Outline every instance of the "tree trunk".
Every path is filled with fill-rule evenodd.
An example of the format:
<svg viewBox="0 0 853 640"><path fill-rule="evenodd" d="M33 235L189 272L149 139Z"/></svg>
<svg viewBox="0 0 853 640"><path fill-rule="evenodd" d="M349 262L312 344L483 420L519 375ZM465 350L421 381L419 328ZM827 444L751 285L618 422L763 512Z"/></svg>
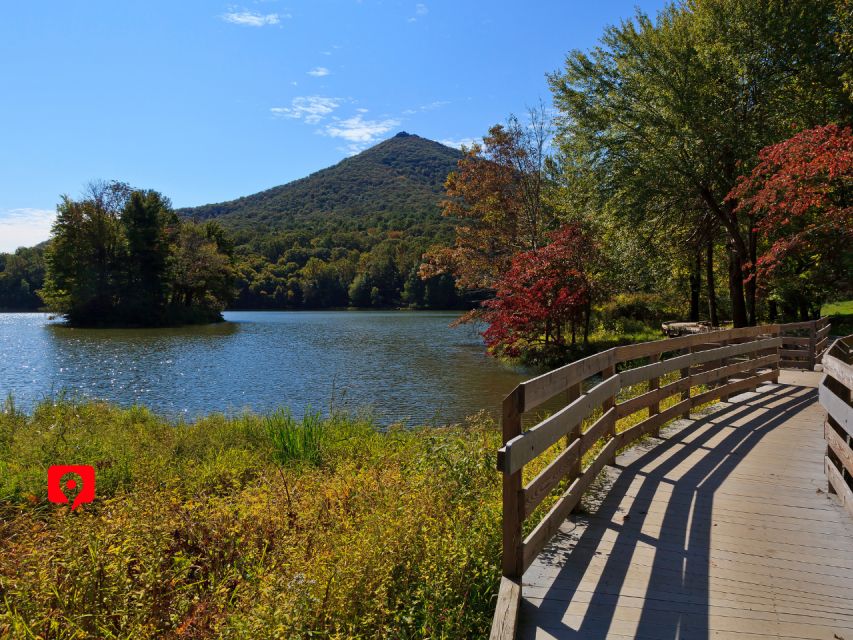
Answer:
<svg viewBox="0 0 853 640"><path fill-rule="evenodd" d="M714 271L714 259L713 255L714 247L712 236L709 234L707 242L706 269L706 276L708 292L709 316L712 326L719 326L719 321L715 288Z"/></svg>
<svg viewBox="0 0 853 640"><path fill-rule="evenodd" d="M772 299L768 301L769 322L775 323L778 317L778 308L776 299Z"/></svg>
<svg viewBox="0 0 853 640"><path fill-rule="evenodd" d="M732 319L734 327L743 327L748 326L748 322L747 309L744 294L744 288L742 262L734 247L730 243L729 250L729 287L732 309Z"/></svg>
<svg viewBox="0 0 853 640"><path fill-rule="evenodd" d="M584 347L587 347L589 343L589 335L591 319L591 300L587 300L585 307L584 332L583 341Z"/></svg>
<svg viewBox="0 0 853 640"><path fill-rule="evenodd" d="M689 320L694 322L699 320L699 313L701 284L702 254L701 250L697 250L695 257L694 269L689 277L690 285L690 307Z"/></svg>
<svg viewBox="0 0 853 640"><path fill-rule="evenodd" d="M751 229L748 236L749 244L749 264L748 273L742 274L742 277L746 275L745 292L749 326L754 326L757 324L756 303L756 294L757 284L756 280L757 242L757 233Z"/></svg>

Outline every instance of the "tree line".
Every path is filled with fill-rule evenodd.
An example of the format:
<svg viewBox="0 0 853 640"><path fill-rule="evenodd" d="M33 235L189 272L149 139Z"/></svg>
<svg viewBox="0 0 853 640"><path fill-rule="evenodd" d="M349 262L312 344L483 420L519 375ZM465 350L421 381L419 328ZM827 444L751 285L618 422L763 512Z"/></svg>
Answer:
<svg viewBox="0 0 853 640"><path fill-rule="evenodd" d="M695 0L666 6L654 19L641 11L632 19L607 28L593 50L569 52L563 69L548 76L556 110L553 119L541 105L522 122L517 118L491 128L481 143L472 146L448 180L444 214L457 222L455 244L429 252L422 274L451 273L465 286L489 289L495 297L465 318L487 321L486 339L493 352L511 355L559 352L589 330L590 314L620 296L657 296L675 317L745 326L764 320L787 321L815 318L824 302L851 296L853 265L853 146L851 142L853 59L850 0L804 0L780 3L757 0Z"/></svg>

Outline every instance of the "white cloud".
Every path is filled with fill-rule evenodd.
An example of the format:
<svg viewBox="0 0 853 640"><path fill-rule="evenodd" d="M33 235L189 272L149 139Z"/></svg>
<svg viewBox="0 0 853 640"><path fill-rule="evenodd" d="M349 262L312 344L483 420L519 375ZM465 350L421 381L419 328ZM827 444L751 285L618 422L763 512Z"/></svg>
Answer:
<svg viewBox="0 0 853 640"><path fill-rule="evenodd" d="M341 138L351 143L368 144L376 140L396 126L400 125L400 121L395 119L375 120L365 120L361 114L343 120L337 119L331 123L327 124L324 131L328 136Z"/></svg>
<svg viewBox="0 0 853 640"><path fill-rule="evenodd" d="M369 110L365 108L357 108L356 111L360 113L367 113Z"/></svg>
<svg viewBox="0 0 853 640"><path fill-rule="evenodd" d="M330 72L327 68L323 67L315 67L315 68L307 72L307 74L316 77L322 77L326 76L330 74Z"/></svg>
<svg viewBox="0 0 853 640"><path fill-rule="evenodd" d="M450 104L450 101L442 100L437 100L422 106L420 108L421 111L427 111L434 110L447 105Z"/></svg>
<svg viewBox="0 0 853 640"><path fill-rule="evenodd" d="M415 4L415 16L408 18L408 22L416 22L419 17L425 16L429 13L429 9L426 5L422 3Z"/></svg>
<svg viewBox="0 0 853 640"><path fill-rule="evenodd" d="M274 107L269 110L274 116L295 119L300 119L309 124L317 124L341 105L341 99L319 96L302 96L292 99L290 107Z"/></svg>
<svg viewBox="0 0 853 640"><path fill-rule="evenodd" d="M56 216L56 211L32 208L19 208L0 213L0 252L12 252L17 248L25 246L29 247L49 239L52 225Z"/></svg>
<svg viewBox="0 0 853 640"><path fill-rule="evenodd" d="M280 14L276 13L264 14L255 11L245 10L237 10L233 9L226 13L220 17L227 22L243 26L260 27L279 24L282 18L290 18L291 14Z"/></svg>
<svg viewBox="0 0 853 640"><path fill-rule="evenodd" d="M459 139L442 139L437 141L446 146L456 148L460 148L463 146L469 148L475 143L479 142L479 140L474 138L463 138Z"/></svg>

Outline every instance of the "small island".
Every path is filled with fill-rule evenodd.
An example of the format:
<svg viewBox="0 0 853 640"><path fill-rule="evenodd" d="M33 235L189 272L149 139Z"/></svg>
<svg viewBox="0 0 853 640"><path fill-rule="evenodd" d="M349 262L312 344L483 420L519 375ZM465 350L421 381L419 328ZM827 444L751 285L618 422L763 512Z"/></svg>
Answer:
<svg viewBox="0 0 853 640"><path fill-rule="evenodd" d="M222 312L234 296L235 271L232 245L219 225L211 221L201 224L179 218L166 197L156 191L136 189L124 183L112 181L90 184L83 198L76 200L64 195L58 207L50 245L46 253L46 273L44 286L39 293L50 311L62 315L71 326L163 327L223 321Z"/></svg>

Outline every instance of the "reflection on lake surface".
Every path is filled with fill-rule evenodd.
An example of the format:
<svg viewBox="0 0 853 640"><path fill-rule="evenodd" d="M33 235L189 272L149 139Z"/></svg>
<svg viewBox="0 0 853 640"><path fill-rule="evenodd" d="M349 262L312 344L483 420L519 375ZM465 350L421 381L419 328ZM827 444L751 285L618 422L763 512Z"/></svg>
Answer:
<svg viewBox="0 0 853 640"><path fill-rule="evenodd" d="M227 312L227 323L171 329L73 329L48 320L47 314L0 314L0 391L28 410L35 401L64 391L81 396L105 399L125 405L140 403L164 414L193 416L214 411L237 412L245 408L260 412L287 405L298 415L310 407L326 412L333 407L353 409L371 407L382 422L405 421L409 425L453 422L484 408L497 415L501 399L525 376L486 357L481 339L473 327L449 328L456 314L443 312Z"/></svg>

